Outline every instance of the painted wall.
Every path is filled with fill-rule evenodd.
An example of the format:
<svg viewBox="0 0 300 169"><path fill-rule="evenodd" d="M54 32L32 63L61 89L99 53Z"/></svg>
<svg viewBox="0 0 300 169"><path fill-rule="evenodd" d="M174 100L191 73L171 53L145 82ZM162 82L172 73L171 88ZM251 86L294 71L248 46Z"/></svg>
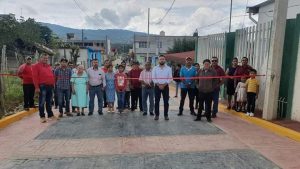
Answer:
<svg viewBox="0 0 300 169"><path fill-rule="evenodd" d="M274 3L270 4L260 8L259 11L259 16L258 23L265 23L271 21L273 18ZM287 19L291 19L296 18L297 14L300 13L300 5L299 7L300 1L298 0L289 0L288 8ZM297 5L299 6L296 6Z"/></svg>
<svg viewBox="0 0 300 169"><path fill-rule="evenodd" d="M300 83L300 44L298 41L298 53L297 57L296 66L295 80L293 93L292 108L291 119L293 120L300 121L300 90L299 91ZM300 40L300 35L299 37L299 42Z"/></svg>

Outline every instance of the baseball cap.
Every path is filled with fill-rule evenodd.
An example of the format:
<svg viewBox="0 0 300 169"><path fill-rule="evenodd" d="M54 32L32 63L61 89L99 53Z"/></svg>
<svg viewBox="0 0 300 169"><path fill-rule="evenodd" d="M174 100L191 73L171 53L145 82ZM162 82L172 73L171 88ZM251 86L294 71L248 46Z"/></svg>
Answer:
<svg viewBox="0 0 300 169"><path fill-rule="evenodd" d="M193 60L192 57L188 56L187 55L186 60Z"/></svg>

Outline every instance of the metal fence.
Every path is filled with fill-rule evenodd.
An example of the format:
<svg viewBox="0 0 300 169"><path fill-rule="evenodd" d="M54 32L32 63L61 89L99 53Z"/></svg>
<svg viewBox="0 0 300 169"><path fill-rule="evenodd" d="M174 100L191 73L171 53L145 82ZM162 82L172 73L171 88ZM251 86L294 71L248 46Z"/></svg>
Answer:
<svg viewBox="0 0 300 169"><path fill-rule="evenodd" d="M226 38L225 37L225 33L221 33L219 34L215 34L211 35L203 36L198 37L198 48L197 59L199 63L202 63L204 59L210 59L214 56L218 57L219 61L219 64L223 67L225 67L225 42Z"/></svg>
<svg viewBox="0 0 300 169"><path fill-rule="evenodd" d="M240 62L242 57L247 57L249 60L249 65L250 65L257 70L258 74L266 74L267 70L267 66L269 57L269 52L271 36L272 26L272 22L268 22L266 23L260 24L256 26L249 27L237 30L236 32L235 43L235 57L239 58ZM263 108L266 78L264 77L258 77L258 78L260 82L260 92L257 104L257 108L261 109Z"/></svg>

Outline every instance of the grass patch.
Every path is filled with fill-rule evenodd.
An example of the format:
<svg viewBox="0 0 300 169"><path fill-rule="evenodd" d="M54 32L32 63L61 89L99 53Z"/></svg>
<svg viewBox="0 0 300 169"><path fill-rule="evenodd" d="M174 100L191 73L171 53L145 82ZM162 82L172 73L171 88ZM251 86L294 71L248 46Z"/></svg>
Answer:
<svg viewBox="0 0 300 169"><path fill-rule="evenodd" d="M16 77L5 77L3 80L3 81L5 85L4 102L4 106L7 113L10 114L20 107L23 103L23 93L22 80Z"/></svg>

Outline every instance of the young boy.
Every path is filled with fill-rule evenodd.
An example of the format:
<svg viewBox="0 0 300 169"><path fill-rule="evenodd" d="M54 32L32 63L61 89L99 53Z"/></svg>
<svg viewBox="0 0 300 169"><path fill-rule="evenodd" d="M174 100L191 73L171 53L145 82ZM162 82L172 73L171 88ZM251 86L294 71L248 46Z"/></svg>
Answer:
<svg viewBox="0 0 300 169"><path fill-rule="evenodd" d="M123 65L119 65L118 68L119 72L115 74L115 84L118 100L118 108L120 113L122 113L125 105L124 103L125 101L125 95L127 83L126 77L127 78L126 74L124 73L124 69L125 69Z"/></svg>
<svg viewBox="0 0 300 169"><path fill-rule="evenodd" d="M254 69L251 69L250 72L250 78L246 81L247 97L247 115L253 117L254 115L255 106L255 102L258 96L259 92L259 82L256 78L256 73L258 72Z"/></svg>

